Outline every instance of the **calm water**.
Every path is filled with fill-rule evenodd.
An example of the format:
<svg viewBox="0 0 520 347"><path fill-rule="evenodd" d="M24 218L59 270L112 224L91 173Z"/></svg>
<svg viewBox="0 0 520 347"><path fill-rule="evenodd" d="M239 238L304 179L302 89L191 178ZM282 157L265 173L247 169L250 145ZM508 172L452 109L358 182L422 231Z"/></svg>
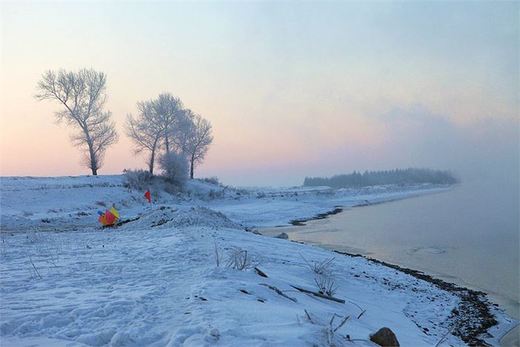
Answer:
<svg viewBox="0 0 520 347"><path fill-rule="evenodd" d="M421 270L445 280L488 292L493 300L506 309L511 316L520 319L519 308L519 215L518 186L473 183L459 185L451 191L404 200L366 207L354 208L324 220L309 222L307 226L287 228L290 238L350 252L363 254L392 263L415 269Z"/></svg>

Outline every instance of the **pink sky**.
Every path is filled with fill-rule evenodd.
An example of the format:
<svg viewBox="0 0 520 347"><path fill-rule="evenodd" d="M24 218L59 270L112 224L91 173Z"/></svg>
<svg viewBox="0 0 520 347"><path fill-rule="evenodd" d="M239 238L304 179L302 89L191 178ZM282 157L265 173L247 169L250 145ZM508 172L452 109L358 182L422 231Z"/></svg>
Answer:
<svg viewBox="0 0 520 347"><path fill-rule="evenodd" d="M492 124L485 136L490 146L499 151L511 151L510 159L518 152L518 63L518 3L466 3L462 6L445 3L362 4L356 2L288 5L272 3L88 3L1 2L0 113L0 174L5 175L69 175L88 174L88 170L80 165L80 153L69 142L70 129L54 122L53 112L60 108L56 103L36 101L33 97L38 79L46 69L93 67L108 74L108 107L113 113L120 136L119 142L108 150L100 174L116 174L127 168L145 168L143 157L132 155L132 146L122 127L127 114L136 112L136 102L156 97L160 92L170 92L181 98L185 105L212 121L215 141L203 165L196 170L196 176L219 176L224 182L232 184L300 184L306 175L328 175L355 170L416 166L438 166L457 169L458 159L448 153L435 153L436 141L458 143L458 156L470 150L480 124Z"/></svg>

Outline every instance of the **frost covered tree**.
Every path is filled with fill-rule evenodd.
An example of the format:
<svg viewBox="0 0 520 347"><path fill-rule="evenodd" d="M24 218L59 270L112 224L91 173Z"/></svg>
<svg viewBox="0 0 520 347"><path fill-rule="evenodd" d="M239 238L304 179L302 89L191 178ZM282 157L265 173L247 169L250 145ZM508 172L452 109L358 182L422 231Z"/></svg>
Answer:
<svg viewBox="0 0 520 347"><path fill-rule="evenodd" d="M160 146L163 133L161 124L155 112L151 101L138 102L138 115L134 118L130 113L127 117L126 128L127 134L135 144L135 154L141 153L143 151L149 151L150 153L148 161L149 172L153 175L155 159Z"/></svg>
<svg viewBox="0 0 520 347"><path fill-rule="evenodd" d="M84 164L92 170L92 175L97 175L97 171L102 165L102 161L107 148L116 142L118 138L114 124L111 120L111 112L104 110L106 99L106 74L90 69L82 69L76 72L70 72L63 70L45 72L37 85L38 92L34 97L39 100L56 100L63 108L55 113L58 121L63 121L77 131L71 137L73 145L78 147L84 152Z"/></svg>
<svg viewBox="0 0 520 347"><path fill-rule="evenodd" d="M191 113L191 119L192 123L189 132L189 138L186 144L185 152L190 163L190 178L193 179L194 175L194 166L203 160L213 140L211 123L207 120L197 114Z"/></svg>
<svg viewBox="0 0 520 347"><path fill-rule="evenodd" d="M137 103L138 109L138 113L135 118L131 115L127 115L126 130L127 134L134 143L136 154L145 151L150 151L150 156L148 160L149 171L153 174L155 159L159 152L163 150L166 154L175 151L183 154L187 135L190 131L192 121L187 118L182 102L176 97L169 93L162 93L155 99Z"/></svg>
<svg viewBox="0 0 520 347"><path fill-rule="evenodd" d="M139 112L136 118L130 115L127 118L126 130L136 147L136 153L146 150L150 151L150 157L148 163L150 171L152 174L155 158L159 152L166 154L173 153L183 156L188 160L190 168L190 177L193 178L195 165L203 160L209 147L213 140L211 124L199 115L184 107L180 99L169 93L162 93L155 99L138 103Z"/></svg>
<svg viewBox="0 0 520 347"><path fill-rule="evenodd" d="M182 153L188 157L189 146L195 134L195 128L193 120L194 118L194 114L191 110L187 109L183 109L179 114L177 126L174 133L172 137L172 141L174 145L175 149L178 153Z"/></svg>
<svg viewBox="0 0 520 347"><path fill-rule="evenodd" d="M156 99L151 101L151 105L161 133L162 143L164 146L165 152L168 153L174 150L175 142L174 140L181 130L182 119L184 116L183 105L180 99L169 93L163 93Z"/></svg>
<svg viewBox="0 0 520 347"><path fill-rule="evenodd" d="M171 183L179 187L182 187L186 181L188 177L188 163L184 155L175 151L165 152L160 158L159 162L164 173L164 177Z"/></svg>

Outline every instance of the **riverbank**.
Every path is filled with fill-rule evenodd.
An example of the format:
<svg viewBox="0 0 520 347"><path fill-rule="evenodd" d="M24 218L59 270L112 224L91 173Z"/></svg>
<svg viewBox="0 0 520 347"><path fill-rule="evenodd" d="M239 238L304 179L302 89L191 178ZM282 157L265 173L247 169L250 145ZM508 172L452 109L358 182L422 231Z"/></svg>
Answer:
<svg viewBox="0 0 520 347"><path fill-rule="evenodd" d="M409 275L422 281L428 282L442 290L449 292L460 298L460 302L457 308L453 309L449 318L450 334L456 336L469 345L476 346L483 346L488 344L499 343L502 338L518 327L518 323L507 321L502 321L503 327L498 327L497 315L503 315L503 311L499 309L499 305L492 303L487 297L486 293L459 286L434 277L417 270L410 269L359 254L345 252L331 249L334 252L349 257L366 259L367 261L382 265ZM255 230L265 236L274 237L279 236L281 229L269 229L263 230ZM399 284L394 284L395 288L398 288ZM292 241L299 243L304 243L300 241Z"/></svg>
<svg viewBox="0 0 520 347"><path fill-rule="evenodd" d="M441 289L452 293L460 298L460 302L457 309L452 310L452 315L451 334L459 337L465 342L470 345L485 345L486 343L482 336L494 336L488 331L499 323L498 322L495 315L499 305L490 302L486 293L464 288L448 282L438 279L419 271L402 267L358 254L352 254L344 252L336 251L337 253L353 257L362 257L368 260L402 272L410 275L416 278L433 284ZM505 333L498 336L499 341L505 334Z"/></svg>
<svg viewBox="0 0 520 347"><path fill-rule="evenodd" d="M503 279L507 272L495 272L489 267L492 262L484 256L496 257L497 260L507 257L507 251L484 253L475 247L472 241L458 242L461 227L460 220L464 218L464 213L460 213L460 206L464 206L464 211L479 210L468 203L462 203L459 198L451 196L455 194L451 190L443 194L428 195L377 206L366 204L367 207L351 209L338 214L339 207L330 210L330 214L324 220L325 214L305 220L298 220L295 227L277 228L269 231L271 236L283 232L287 233L290 239L305 242L350 254L363 254L366 258L384 260L385 264L398 264L402 268L419 267L421 276L425 273L431 274L435 281L440 280L445 283L455 283L458 288L465 288L477 294L487 291L470 284L473 277L496 278L495 283L505 289ZM504 346L518 346L518 327L505 336L502 342ZM509 301L498 300L494 291L491 301L501 303L501 309L513 310L509 313L517 316L518 304L506 305ZM445 220L446 224L457 229L442 233L437 230L440 226L436 224L436 219ZM482 240L485 230L468 228L475 231L469 237L475 240ZM457 216L443 217L444 210L437 207L439 201L445 209L457 211ZM472 263L480 267L471 272L464 263L466 253L470 258ZM432 235L447 235L448 248L442 241L433 240ZM422 218L425 214L430 214L433 209L441 215ZM455 277L462 271L466 281L462 281ZM490 210L479 212L489 220ZM487 266L482 266L477 257L484 257ZM509 264L513 264L511 271L515 272L514 265L518 263L510 259ZM481 312L485 322L489 316L486 312ZM467 252L463 252L465 245L472 248ZM490 229L487 223L481 223L485 229ZM507 264L503 264L497 268L501 271ZM474 299L482 294L470 296ZM485 297L489 308L490 300ZM460 195L458 187L454 192ZM493 237L499 237L495 230ZM510 241L514 249L515 241ZM408 225L413 226L411 230Z"/></svg>

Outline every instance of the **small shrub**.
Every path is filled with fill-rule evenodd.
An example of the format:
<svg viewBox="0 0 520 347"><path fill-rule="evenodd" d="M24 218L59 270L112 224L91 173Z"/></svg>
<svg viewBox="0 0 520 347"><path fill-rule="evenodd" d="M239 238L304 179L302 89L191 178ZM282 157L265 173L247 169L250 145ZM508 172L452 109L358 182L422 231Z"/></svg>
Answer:
<svg viewBox="0 0 520 347"><path fill-rule="evenodd" d="M162 182L162 189L166 192L172 195L176 195L180 197L180 195L179 195L182 191L182 187L168 181L163 177L160 178L164 179L164 182Z"/></svg>
<svg viewBox="0 0 520 347"><path fill-rule="evenodd" d="M318 275L324 274L332 272L333 263L335 258L334 257L328 258L320 262L316 261L308 262L300 253L300 255L307 265L312 272Z"/></svg>
<svg viewBox="0 0 520 347"><path fill-rule="evenodd" d="M202 178L201 180L206 183L209 183L215 185L220 185L220 183L217 177L211 177L209 178Z"/></svg>
<svg viewBox="0 0 520 347"><path fill-rule="evenodd" d="M309 262L302 256L303 259L309 268L314 274L314 279L315 283L318 288L320 293L325 294L329 296L333 296L337 290L336 277L333 269L334 265L334 257L329 258L324 260L320 262L316 261Z"/></svg>
<svg viewBox="0 0 520 347"><path fill-rule="evenodd" d="M152 181L153 175L149 171L145 170L130 170L126 169L122 172L124 172L124 176L125 180L124 185L127 188L138 190L143 190L148 188Z"/></svg>
<svg viewBox="0 0 520 347"><path fill-rule="evenodd" d="M169 152L171 153L166 153L159 158L159 163L163 171L163 178L168 182L180 188L184 187L184 185L188 179L189 176L188 171L189 167L188 162L184 155L173 152Z"/></svg>
<svg viewBox="0 0 520 347"><path fill-rule="evenodd" d="M229 255L229 257L226 266L230 268L242 271L254 267L251 261L251 257L248 254L247 250L243 250L239 248L234 248Z"/></svg>
<svg viewBox="0 0 520 347"><path fill-rule="evenodd" d="M209 191L208 196L208 197L210 200L223 198L224 196L224 195L223 191L216 191L212 189L212 190Z"/></svg>
<svg viewBox="0 0 520 347"><path fill-rule="evenodd" d="M335 346L334 340L336 339L335 333L345 324L350 317L351 316L348 316L342 317L336 314L333 314L330 321L329 322L328 326L325 328L326 332L327 340L327 345L331 346ZM336 317L342 318L341 322L340 322L335 328L333 324ZM349 340L348 335L345 337L348 341Z"/></svg>
<svg viewBox="0 0 520 347"><path fill-rule="evenodd" d="M332 272L327 274L325 274L315 275L314 279L317 286L320 292L320 293L325 294L329 296L334 296L337 290L337 286L336 282L335 277Z"/></svg>
<svg viewBox="0 0 520 347"><path fill-rule="evenodd" d="M261 199L266 197L266 194L263 192L257 192L257 199Z"/></svg>

